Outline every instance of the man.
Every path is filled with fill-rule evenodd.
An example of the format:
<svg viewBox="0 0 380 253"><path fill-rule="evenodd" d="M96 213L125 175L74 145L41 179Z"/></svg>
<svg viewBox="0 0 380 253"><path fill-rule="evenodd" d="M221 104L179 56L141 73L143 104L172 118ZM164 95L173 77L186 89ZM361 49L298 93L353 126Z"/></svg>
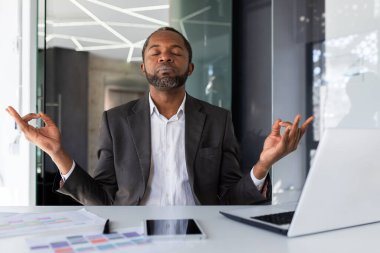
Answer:
<svg viewBox="0 0 380 253"><path fill-rule="evenodd" d="M142 52L143 60L141 68L150 85L150 93L142 98L104 112L100 130L100 144L98 152L99 161L91 176L70 158L61 146L59 130L46 114L29 114L22 118L18 114L11 106L6 109L16 121L28 140L34 143L49 155L58 167L60 173L58 191L68 195L85 205L137 205L254 204L270 200L271 190L270 181L267 174L271 166L282 157L295 150L312 119L307 119L303 125L299 128L300 116L296 116L293 124L289 122L276 121L270 134L265 141L263 150L258 161L248 175L242 175L238 160L238 146L234 135L230 112L196 99L186 94L185 85L187 77L191 75L194 69L192 62L192 51L189 42L174 28L163 27L152 33L145 42ZM39 118L45 122L45 127L37 129L29 125L28 121ZM281 127L285 127L284 134L280 134Z"/></svg>

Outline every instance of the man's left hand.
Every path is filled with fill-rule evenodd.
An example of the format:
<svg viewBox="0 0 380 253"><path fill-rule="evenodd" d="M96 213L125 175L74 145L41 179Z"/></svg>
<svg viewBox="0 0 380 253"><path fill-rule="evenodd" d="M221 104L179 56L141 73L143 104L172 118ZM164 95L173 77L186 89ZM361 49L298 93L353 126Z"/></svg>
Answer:
<svg viewBox="0 0 380 253"><path fill-rule="evenodd" d="M269 135L265 140L262 152L261 152L259 161L255 166L254 173L255 177L259 179L264 178L272 165L279 160L290 153L297 149L299 143L307 128L314 118L313 116L310 117L299 127L301 116L297 115L294 120L294 123L289 122L285 122L279 119L273 124L271 133ZM281 136L281 128L284 127L285 129L284 133Z"/></svg>

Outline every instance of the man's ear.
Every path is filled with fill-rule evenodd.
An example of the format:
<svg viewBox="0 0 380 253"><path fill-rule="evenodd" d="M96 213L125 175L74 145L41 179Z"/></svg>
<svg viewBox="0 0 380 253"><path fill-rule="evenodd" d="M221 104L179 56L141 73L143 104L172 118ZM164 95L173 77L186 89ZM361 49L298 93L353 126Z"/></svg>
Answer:
<svg viewBox="0 0 380 253"><path fill-rule="evenodd" d="M189 76L193 73L194 69L194 64L192 63L190 63L188 67L188 76Z"/></svg>
<svg viewBox="0 0 380 253"><path fill-rule="evenodd" d="M140 66L140 69L142 73L145 73L145 66L143 62Z"/></svg>

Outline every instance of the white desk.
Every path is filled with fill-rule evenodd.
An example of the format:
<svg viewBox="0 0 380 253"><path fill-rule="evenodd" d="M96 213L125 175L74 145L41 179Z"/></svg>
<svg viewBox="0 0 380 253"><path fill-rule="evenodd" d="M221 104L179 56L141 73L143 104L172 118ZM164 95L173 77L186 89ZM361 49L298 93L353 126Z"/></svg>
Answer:
<svg viewBox="0 0 380 253"><path fill-rule="evenodd" d="M220 210L226 210L238 208L235 206L205 206L183 207L133 207L99 206L95 207L85 207L90 211L102 217L111 219L112 225L112 229L135 226L140 226L140 222L144 219L149 218L197 218L209 237L205 240L188 241L177 244L169 252L189 252L193 253L208 252L262 252L266 253L281 252L319 253L334 252L380 252L380 223L378 223L346 229L289 239L287 237L239 223L226 218L219 213ZM12 252L29 252L23 236L11 238L0 239L0 251L5 253ZM0 212L40 212L70 210L76 210L83 207L0 207ZM129 249L125 252L131 252Z"/></svg>

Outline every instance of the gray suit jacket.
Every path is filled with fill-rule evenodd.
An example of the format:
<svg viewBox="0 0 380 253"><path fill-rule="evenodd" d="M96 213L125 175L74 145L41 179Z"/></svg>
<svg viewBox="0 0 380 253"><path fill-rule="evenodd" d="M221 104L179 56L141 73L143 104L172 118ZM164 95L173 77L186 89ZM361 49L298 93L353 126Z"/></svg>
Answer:
<svg viewBox="0 0 380 253"><path fill-rule="evenodd" d="M61 187L56 187L59 192L69 195L84 205L138 205L143 197L148 180L151 160L151 146L150 111L148 95L144 97L104 112L100 129L100 145L98 151L99 160L96 167L89 176L78 164L71 175ZM271 193L270 178L267 179L267 197L263 197L252 181L249 173L243 176L239 164L239 149L234 134L231 115L227 110L211 105L187 95L185 106L185 150L186 162L190 184L196 204L210 205L225 204L252 204L264 202L270 200ZM55 185L59 185L60 175L56 180Z"/></svg>

